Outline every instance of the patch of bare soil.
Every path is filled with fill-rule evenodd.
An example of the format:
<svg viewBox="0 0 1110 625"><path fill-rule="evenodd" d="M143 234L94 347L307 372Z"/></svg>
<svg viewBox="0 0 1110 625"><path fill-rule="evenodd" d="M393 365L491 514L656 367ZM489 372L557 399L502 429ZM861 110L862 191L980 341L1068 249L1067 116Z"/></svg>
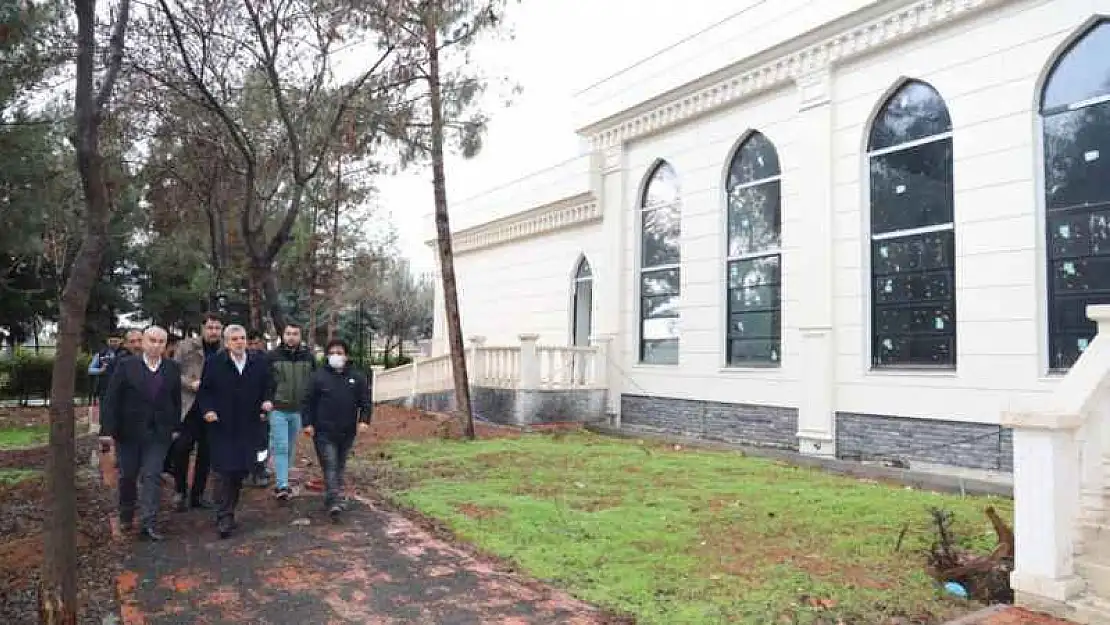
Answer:
<svg viewBox="0 0 1110 625"><path fill-rule="evenodd" d="M43 557L43 534L48 513L44 481L40 477L13 484L0 484L0 623L7 625L38 624L37 591ZM85 437L79 440L77 452L78 472L77 485L79 623L100 625L107 614L118 614L114 582L120 567L118 548L111 540L108 520L115 509L111 493L102 485L98 471L88 463L95 439ZM17 450L0 450L0 468L45 470L48 450L43 446Z"/></svg>
<svg viewBox="0 0 1110 625"><path fill-rule="evenodd" d="M27 427L38 425L46 425L49 421L48 408L40 407L0 406L0 429ZM78 411L82 410L78 407Z"/></svg>

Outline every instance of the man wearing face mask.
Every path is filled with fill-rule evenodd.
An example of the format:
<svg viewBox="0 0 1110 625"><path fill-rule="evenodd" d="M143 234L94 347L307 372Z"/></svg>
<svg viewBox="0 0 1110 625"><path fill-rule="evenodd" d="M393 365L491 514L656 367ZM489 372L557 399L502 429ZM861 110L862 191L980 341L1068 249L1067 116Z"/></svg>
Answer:
<svg viewBox="0 0 1110 625"><path fill-rule="evenodd" d="M350 368L347 361L348 348L344 341L336 339L329 342L326 348L327 364L315 372L304 399L302 414L305 435L313 438L317 454L325 479L325 507L333 520L337 520L342 510L341 498L346 461L354 443L357 432L366 430L369 425L372 409L370 385L366 376Z"/></svg>

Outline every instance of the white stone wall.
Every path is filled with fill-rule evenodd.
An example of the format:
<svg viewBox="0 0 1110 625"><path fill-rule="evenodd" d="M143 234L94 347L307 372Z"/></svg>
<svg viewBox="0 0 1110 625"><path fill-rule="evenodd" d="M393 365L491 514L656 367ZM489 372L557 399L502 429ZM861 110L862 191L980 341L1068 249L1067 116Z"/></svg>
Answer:
<svg viewBox="0 0 1110 625"><path fill-rule="evenodd" d="M538 333L540 344L569 345L571 328L571 291L574 273L580 255L585 254L597 274L600 268L602 242L600 224L595 223L556 232L537 238L491 247L460 255L455 262L460 292L460 309L464 338L477 335L486 337L488 346L518 346L520 334ZM446 351L446 329L442 316L442 298L437 290L435 338L437 354ZM595 295L601 283L595 283Z"/></svg>
<svg viewBox="0 0 1110 625"><path fill-rule="evenodd" d="M928 10L935 17L938 5L992 7L908 40L872 46L875 51L835 64L828 84L829 116L799 112L799 88L790 80L730 106L600 150L592 171L586 166L581 186L593 190L604 211L604 222L463 254L456 262L463 288L464 333L486 335L491 343L512 342L520 332L540 332L542 342L563 343L569 338L569 289L575 261L584 251L601 279L595 285L595 327L617 334L610 375L617 393L795 407L812 392L810 358L803 355L802 326L816 327L823 306L832 307L832 411L995 423L1002 407L1051 391L1057 380L1046 376L1043 214L1036 104L1040 78L1058 48L1093 15L1110 13L1110 0L936 0ZM866 139L871 116L904 77L927 81L945 98L953 121L958 341L958 368L950 373L870 371ZM777 146L783 169L783 367L776 369L733 369L725 366L725 202L722 189L731 153L748 130L759 130ZM835 17L862 22L911 4L907 2L785 0L756 7L745 24L730 22L583 93L587 134L601 133L621 121L620 110L635 106L638 113L665 102L667 88L693 90L743 70L745 59L721 57L746 29L753 37L733 50L759 56L747 64L755 67L842 31L844 21L811 30ZM660 158L673 164L683 188L681 352L679 366L638 365L637 263L639 250L637 202L645 177ZM528 179L501 190L483 202L504 206L498 216L540 205L527 199ZM822 286L804 261L824 244L832 245L831 302L822 302ZM831 230L821 242L808 224L825 181L832 212ZM831 123L830 136L814 139L812 129ZM814 156L814 147L830 146L830 157ZM686 111L671 109L661 117L687 117ZM774 50L777 39L801 37Z"/></svg>
<svg viewBox="0 0 1110 625"><path fill-rule="evenodd" d="M836 361L838 411L994 422L1005 405L1050 390L1055 381L1044 376L1048 363L1044 314L1044 237L1037 112L1038 81L1058 46L1098 10L1110 11L1110 2L1085 0L1018 2L835 70L833 151ZM905 375L869 371L869 309L867 226L867 179L863 151L871 115L902 77L918 78L932 84L947 102L953 125L953 172L957 269L957 370L951 373Z"/></svg>

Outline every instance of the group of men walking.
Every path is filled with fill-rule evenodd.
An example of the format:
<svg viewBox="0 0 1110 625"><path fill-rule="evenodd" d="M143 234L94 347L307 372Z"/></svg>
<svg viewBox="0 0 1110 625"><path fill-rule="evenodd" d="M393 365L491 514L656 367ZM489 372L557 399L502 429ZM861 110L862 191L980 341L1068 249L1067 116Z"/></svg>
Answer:
<svg viewBox="0 0 1110 625"><path fill-rule="evenodd" d="M138 509L139 538L156 541L164 539L156 524L161 498L161 473L170 471L174 477L176 511L216 508L216 528L221 538L229 538L237 527L235 515L244 481L271 457L274 465L274 497L286 502L294 495L288 479L299 433L313 439L325 482L325 508L334 521L341 515L343 478L347 458L359 430L368 427L372 409L369 378L349 366L347 343L333 339L326 347L326 362L320 365L302 340L301 327L290 323L283 329L281 345L269 353L249 347L247 332L241 325L224 326L219 315L207 314L199 337L181 339L171 359L166 353L168 333L158 326L126 333L122 347L113 347L110 357L103 353L93 361L102 380L100 431L102 445L114 444L119 472L119 515L122 528L132 527ZM215 473L215 504L206 499L209 469Z"/></svg>

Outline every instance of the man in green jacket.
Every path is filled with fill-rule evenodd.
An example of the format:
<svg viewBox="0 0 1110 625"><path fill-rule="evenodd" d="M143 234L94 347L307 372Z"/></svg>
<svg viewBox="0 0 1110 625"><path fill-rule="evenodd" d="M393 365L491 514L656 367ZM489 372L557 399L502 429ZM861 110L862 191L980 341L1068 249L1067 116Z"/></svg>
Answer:
<svg viewBox="0 0 1110 625"><path fill-rule="evenodd" d="M315 357L302 343L302 328L296 324L287 322L282 334L282 343L269 354L273 385L270 395L273 399L274 410L269 414L270 444L276 476L275 497L286 502L292 495L288 480L290 463L294 459L297 436L302 427L300 409L316 366Z"/></svg>

